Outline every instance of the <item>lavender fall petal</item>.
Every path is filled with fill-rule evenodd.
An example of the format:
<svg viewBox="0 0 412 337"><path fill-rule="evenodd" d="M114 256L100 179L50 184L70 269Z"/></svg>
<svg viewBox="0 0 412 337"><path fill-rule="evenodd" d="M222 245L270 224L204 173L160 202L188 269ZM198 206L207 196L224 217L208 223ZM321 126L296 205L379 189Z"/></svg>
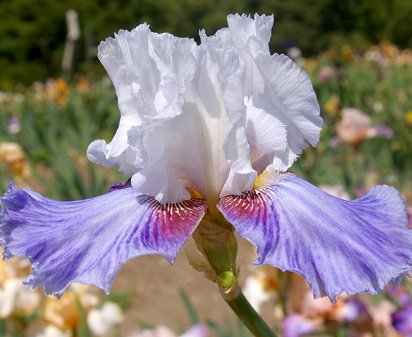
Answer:
<svg viewBox="0 0 412 337"><path fill-rule="evenodd" d="M310 285L315 297L327 296L333 301L339 293L346 291L350 294L362 292L374 294L381 292L389 281L398 282L402 276L410 273L412 258L412 231L408 230L405 204L399 192L394 188L382 185L371 189L367 195L354 201L347 201L331 196L295 175L282 175L276 183L268 187L245 192L239 196L229 196L221 199L218 207L225 217L237 230L241 236L249 240L256 246L259 257L255 264L270 264L280 268L301 274Z"/></svg>
<svg viewBox="0 0 412 337"><path fill-rule="evenodd" d="M207 209L202 199L193 199L174 204L162 205L153 198L140 194L133 188L118 189L106 194L91 199L69 202L62 202L48 199L28 189L21 190L11 183L8 191L0 200L2 208L0 215L0 243L5 246L4 258L16 256L30 258L32 265L32 273L26 283L33 288L40 284L45 288L46 293L60 296L71 283L76 282L95 285L109 292L117 272L126 261L135 257L148 254L160 254L172 263L184 243L194 230Z"/></svg>

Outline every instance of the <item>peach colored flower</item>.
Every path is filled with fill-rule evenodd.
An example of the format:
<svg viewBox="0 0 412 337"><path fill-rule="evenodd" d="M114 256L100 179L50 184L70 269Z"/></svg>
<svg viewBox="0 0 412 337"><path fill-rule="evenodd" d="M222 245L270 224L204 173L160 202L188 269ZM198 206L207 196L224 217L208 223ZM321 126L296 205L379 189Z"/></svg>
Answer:
<svg viewBox="0 0 412 337"><path fill-rule="evenodd" d="M346 108L341 111L342 116L342 120L336 126L338 137L340 141L346 143L356 146L360 145L364 140L378 136L382 136L390 140L393 136L393 132L389 127L382 125L373 126L370 117L368 116L358 109L354 108Z"/></svg>

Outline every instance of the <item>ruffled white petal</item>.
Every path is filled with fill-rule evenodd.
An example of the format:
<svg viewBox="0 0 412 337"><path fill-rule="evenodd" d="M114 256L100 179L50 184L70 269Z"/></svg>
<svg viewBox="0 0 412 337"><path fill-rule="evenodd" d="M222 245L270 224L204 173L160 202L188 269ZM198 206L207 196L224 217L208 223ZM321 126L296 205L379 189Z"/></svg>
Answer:
<svg viewBox="0 0 412 337"><path fill-rule="evenodd" d="M233 194L238 195L242 193L242 192L251 188L257 177L257 173L253 168L250 161L250 149L247 141L245 128L241 127L234 127L229 133L224 144L224 151L230 167L229 175L220 194L221 197Z"/></svg>
<svg viewBox="0 0 412 337"><path fill-rule="evenodd" d="M152 196L164 203L181 201L190 197L187 188L195 188L208 200L209 206L218 201L218 197L250 190L257 175L269 165L280 171L285 171L308 144L315 145L318 140L322 122L316 97L308 77L297 65L283 55L271 55L268 46L274 16L264 16L229 15L228 26L209 38L201 31L201 45L196 45L192 40L177 38L169 34L151 33L147 25L141 25L130 32L121 31L113 38L109 38L99 46L99 57L113 81L119 101L121 116L119 127L112 141L108 144L101 139L89 145L88 156L90 160L110 167L118 166L124 174L132 176L132 185L140 192Z"/></svg>
<svg viewBox="0 0 412 337"><path fill-rule="evenodd" d="M222 48L226 45L232 45L245 65L244 93L247 100L247 129L248 141L252 149L252 159L254 168L260 173L270 164L279 171L286 171L293 163L307 145L316 145L318 141L322 122L316 96L309 78L302 69L285 55L270 54L268 44L273 23L273 16L262 16L256 15L252 18L245 15L229 15L228 20L228 28L221 29L214 36L208 37L201 31L201 42L213 48ZM270 134L271 144L277 143L269 152L267 147ZM259 129L263 137L259 134L253 139L253 131ZM277 141L275 135L279 137Z"/></svg>
<svg viewBox="0 0 412 337"><path fill-rule="evenodd" d="M206 49L201 50L199 64L195 76L185 92L182 113L174 118L154 123L143 131L143 136L139 127L132 128L129 133L129 143L134 145L139 137L143 137L143 145L148 157L143 169L132 176L132 185L145 194L154 195L160 202L173 202L190 198L187 187L195 188L212 204L216 204L223 188L228 194L239 193L251 187L256 177L256 173L251 166L249 156L249 148L243 127L245 118L245 107L243 103L242 81L243 69L236 54L230 50L210 50Z"/></svg>
<svg viewBox="0 0 412 337"><path fill-rule="evenodd" d="M285 152L287 145L287 134L285 125L272 115L257 107L253 104L253 100L249 100L247 104L246 117L246 131L247 139L251 149L250 157L256 171L260 173L264 171L267 166L272 163L276 154Z"/></svg>
<svg viewBox="0 0 412 337"><path fill-rule="evenodd" d="M315 146L318 142L322 123L318 102L309 77L299 66L286 56L275 54L273 55L261 54L255 60L257 66L265 84L263 92L257 92L253 94L253 102L257 108L261 109L280 121L285 126L287 134L287 145L285 151L276 153L273 162L273 167L281 171L285 171L291 166L298 156L307 145Z"/></svg>
<svg viewBox="0 0 412 337"><path fill-rule="evenodd" d="M274 20L274 16L261 15L255 14L253 19L247 15L243 14L243 15L236 14L227 16L228 25L232 38L233 43L237 49L250 48L250 51L263 52L269 52L269 48L268 44L270 40L272 27Z"/></svg>
<svg viewBox="0 0 412 337"><path fill-rule="evenodd" d="M140 143L129 145L128 140L128 132L132 127L146 126L155 120L172 118L181 113L182 95L187 84L193 76L196 64L196 45L194 40L177 38L170 34L160 34L152 33L147 25L143 24L131 31L121 31L112 38L107 39L99 45L98 57L108 72L112 80L116 91L121 117L118 129L112 140L108 145L104 140L94 141L88 148L88 158L92 161L109 167L118 166L125 175L131 175L140 170L144 165L145 159L145 152Z"/></svg>

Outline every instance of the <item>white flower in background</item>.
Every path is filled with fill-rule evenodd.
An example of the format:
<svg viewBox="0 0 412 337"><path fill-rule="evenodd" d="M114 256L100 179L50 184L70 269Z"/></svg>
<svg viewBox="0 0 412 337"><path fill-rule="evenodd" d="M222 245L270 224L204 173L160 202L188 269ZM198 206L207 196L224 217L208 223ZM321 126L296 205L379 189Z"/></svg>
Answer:
<svg viewBox="0 0 412 337"><path fill-rule="evenodd" d="M9 279L3 282L2 286L0 288L0 318L3 319L7 318L12 315L16 315L23 316L32 314L39 306L40 302L40 294L36 291L32 291L26 288L23 284L23 279L18 278L14 279Z"/></svg>
<svg viewBox="0 0 412 337"><path fill-rule="evenodd" d="M141 331L135 331L130 335L127 337L176 337L176 334L171 330L167 327L163 326L159 326L153 329L149 329Z"/></svg>
<svg viewBox="0 0 412 337"><path fill-rule="evenodd" d="M92 309L89 313L87 317L88 326L93 333L98 336L108 336L113 333L114 329L120 324L122 323L124 319L123 314L119 306L112 302L105 302L101 308L97 309Z"/></svg>
<svg viewBox="0 0 412 337"><path fill-rule="evenodd" d="M208 335L208 329L206 325L204 324L199 324L190 328L190 329L180 336L181 337L207 337Z"/></svg>
<svg viewBox="0 0 412 337"><path fill-rule="evenodd" d="M245 296L254 309L259 312L262 304L266 302L271 298L271 294L265 290L262 281L257 277L252 275L246 278L245 284L243 290Z"/></svg>
<svg viewBox="0 0 412 337"><path fill-rule="evenodd" d="M168 328L164 326L159 326L155 328L141 331L136 331L127 337L207 337L208 335L208 327L204 324L199 324L193 326L187 331L181 335L177 336L173 331Z"/></svg>
<svg viewBox="0 0 412 337"><path fill-rule="evenodd" d="M67 331L60 330L60 329L53 325L49 325L45 327L44 330L39 333L36 334L35 337L71 337L72 335L71 331L67 330Z"/></svg>
<svg viewBox="0 0 412 337"><path fill-rule="evenodd" d="M101 292L98 288L91 286L83 284L77 283L75 283L71 285L70 289L79 300L82 306L86 309L90 309L95 307L99 305L101 297Z"/></svg>

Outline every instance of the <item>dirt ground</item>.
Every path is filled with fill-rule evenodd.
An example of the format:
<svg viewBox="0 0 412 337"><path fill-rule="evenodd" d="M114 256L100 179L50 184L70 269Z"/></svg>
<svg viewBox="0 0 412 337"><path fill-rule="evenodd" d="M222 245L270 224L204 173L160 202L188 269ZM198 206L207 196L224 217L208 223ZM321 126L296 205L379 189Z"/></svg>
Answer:
<svg viewBox="0 0 412 337"><path fill-rule="evenodd" d="M190 239L178 256L175 264L171 266L161 256L144 256L128 262L121 271L114 285L113 292L130 292L132 307L125 312L125 322L122 328L122 336L125 336L138 326L138 322L143 322L155 325L165 325L174 330L179 326L188 327L189 323L187 312L179 293L179 289L183 289L188 296L202 320L211 320L225 327L228 322L235 322L235 317L228 306L221 298L217 286L191 267L183 250L188 249L195 249L194 242ZM245 277L255 268L250 264L254 259L254 248L246 241L240 238L239 242L238 265L240 269L240 280L242 285Z"/></svg>

